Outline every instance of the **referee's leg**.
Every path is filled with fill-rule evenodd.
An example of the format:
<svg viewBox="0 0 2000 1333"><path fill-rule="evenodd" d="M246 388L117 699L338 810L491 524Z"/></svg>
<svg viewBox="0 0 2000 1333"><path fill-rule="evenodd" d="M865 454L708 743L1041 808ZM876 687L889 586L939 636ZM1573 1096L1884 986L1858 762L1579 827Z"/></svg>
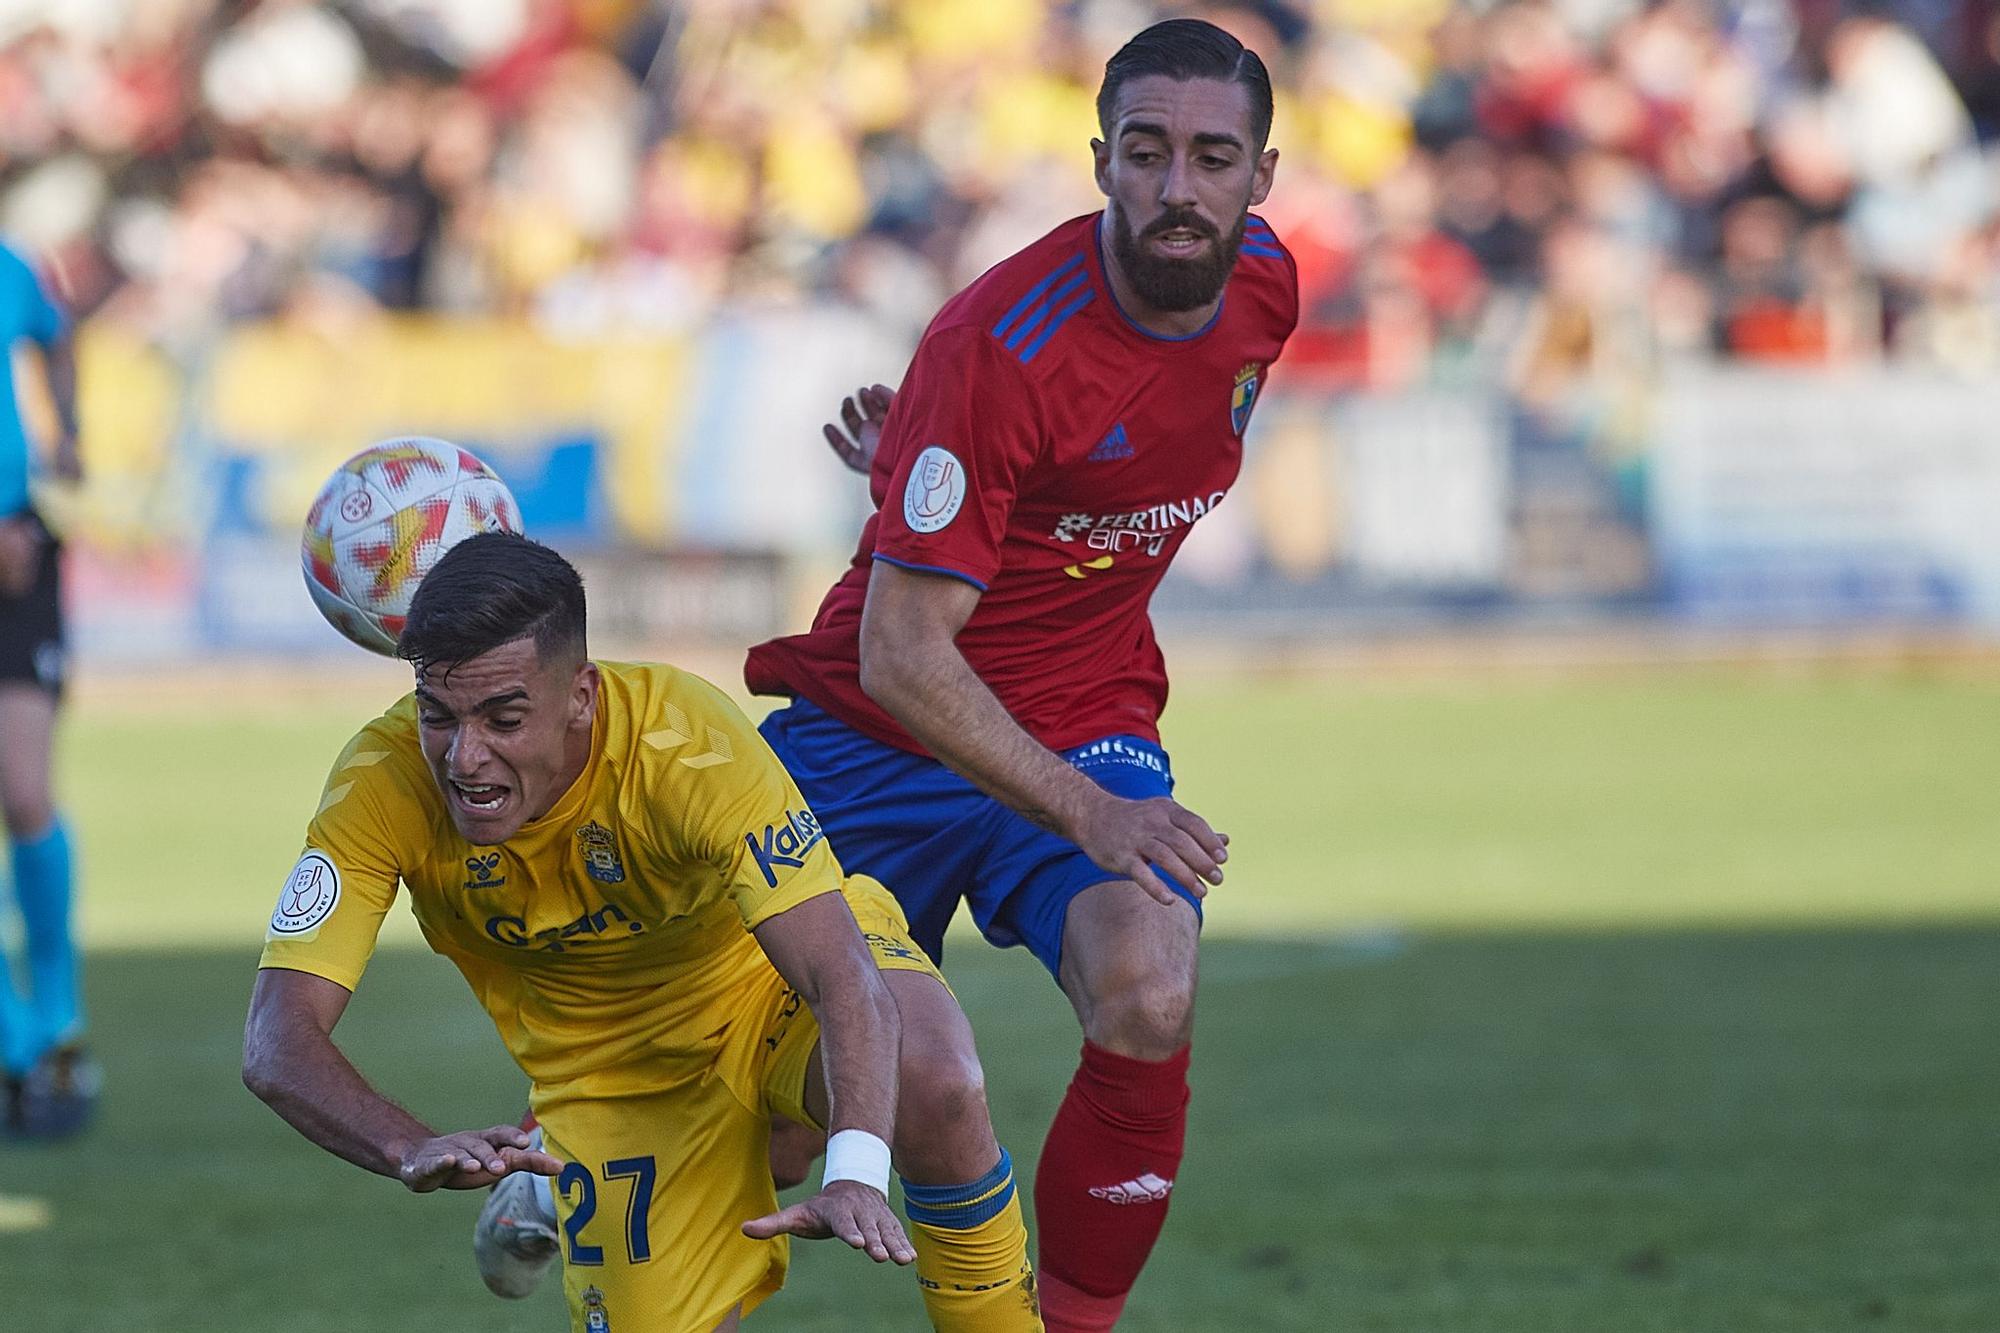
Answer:
<svg viewBox="0 0 2000 1333"><path fill-rule="evenodd" d="M13 864L11 880L25 918L33 914L29 899L39 899L45 890L22 876L23 848L34 849L49 835L55 823L49 776L55 709L54 697L36 685L17 680L0 680L0 815L4 821ZM10 1080L24 1077L47 1045L32 1005L18 995L6 972L6 956L0 953L0 1059ZM46 953L49 941L29 939L30 958Z"/></svg>
<svg viewBox="0 0 2000 1333"><path fill-rule="evenodd" d="M11 879L23 920L28 969L28 1002L19 1002L10 987L0 997L0 1057L9 1076L18 1128L53 1137L76 1131L87 1121L96 1096L97 1069L79 1045L83 1025L77 955L71 931L73 876L70 835L51 794L53 738L65 672L58 546L31 515L10 520L14 532L30 531L38 540L28 585L13 595L0 595L0 810L10 847Z"/></svg>
<svg viewBox="0 0 2000 1333"><path fill-rule="evenodd" d="M37 1052L76 1035L81 1020L74 947L70 927L73 880L68 832L53 803L51 773L52 743L57 706L54 694L36 685L0 682L0 812L4 817L11 849L12 877L24 920Z"/></svg>

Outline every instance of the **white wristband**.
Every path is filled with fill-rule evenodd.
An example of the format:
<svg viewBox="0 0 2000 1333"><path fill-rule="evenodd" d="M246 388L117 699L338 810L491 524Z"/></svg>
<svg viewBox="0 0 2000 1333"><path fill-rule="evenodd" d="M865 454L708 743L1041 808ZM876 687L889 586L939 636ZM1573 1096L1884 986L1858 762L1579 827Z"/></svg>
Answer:
<svg viewBox="0 0 2000 1333"><path fill-rule="evenodd" d="M839 1180L852 1180L869 1186L888 1196L892 1158L889 1145L876 1135L860 1129L846 1129L833 1134L827 1142L821 1188Z"/></svg>

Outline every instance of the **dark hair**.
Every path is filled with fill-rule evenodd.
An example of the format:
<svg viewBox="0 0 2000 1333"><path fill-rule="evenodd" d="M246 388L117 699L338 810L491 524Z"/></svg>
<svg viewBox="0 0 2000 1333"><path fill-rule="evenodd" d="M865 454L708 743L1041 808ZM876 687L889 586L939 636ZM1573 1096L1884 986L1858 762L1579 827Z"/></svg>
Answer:
<svg viewBox="0 0 2000 1333"><path fill-rule="evenodd" d="M1177 80L1210 79L1243 84L1250 96L1253 136L1260 151L1268 139L1273 113L1273 96L1269 73L1260 57L1223 29L1198 19L1171 19L1151 25L1130 40L1108 60L1096 104L1101 131L1108 141L1118 92L1127 80L1157 74Z"/></svg>
<svg viewBox="0 0 2000 1333"><path fill-rule="evenodd" d="M586 604L582 580L573 566L554 550L515 533L479 533L455 544L423 578L414 596L398 640L397 655L423 671L432 665L460 663L524 637L532 637L541 660L567 649L586 656Z"/></svg>

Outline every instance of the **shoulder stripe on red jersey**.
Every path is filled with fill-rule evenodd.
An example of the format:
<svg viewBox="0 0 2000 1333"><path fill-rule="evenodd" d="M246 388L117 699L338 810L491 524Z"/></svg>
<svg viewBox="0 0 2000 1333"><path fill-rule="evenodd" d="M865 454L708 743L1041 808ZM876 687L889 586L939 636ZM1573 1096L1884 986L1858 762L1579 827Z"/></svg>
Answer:
<svg viewBox="0 0 2000 1333"><path fill-rule="evenodd" d="M1082 253L1077 253L1070 257L1031 288L1002 318L992 329L992 334L997 338L1007 338L1009 328L1032 306L1046 296L1051 287L1079 268L1083 261Z"/></svg>
<svg viewBox="0 0 2000 1333"><path fill-rule="evenodd" d="M1269 224L1252 214L1247 221L1244 231L1244 242L1240 248L1241 253L1261 257L1284 258L1285 254L1275 233Z"/></svg>
<svg viewBox="0 0 2000 1333"><path fill-rule="evenodd" d="M1076 313L1096 298L1096 288L1089 286L1056 311L1044 328L1019 352L1019 358L1024 365L1031 362L1054 333Z"/></svg>
<svg viewBox="0 0 2000 1333"><path fill-rule="evenodd" d="M1013 329L1003 340L1003 345L1010 351L1021 352L1023 342L1036 335L1036 331L1050 315L1073 297L1074 293L1088 282L1088 273L1079 268L1051 290ZM1036 337L1037 346L1046 334L1046 329L1041 337ZM1052 321L1047 328L1051 331L1055 325Z"/></svg>

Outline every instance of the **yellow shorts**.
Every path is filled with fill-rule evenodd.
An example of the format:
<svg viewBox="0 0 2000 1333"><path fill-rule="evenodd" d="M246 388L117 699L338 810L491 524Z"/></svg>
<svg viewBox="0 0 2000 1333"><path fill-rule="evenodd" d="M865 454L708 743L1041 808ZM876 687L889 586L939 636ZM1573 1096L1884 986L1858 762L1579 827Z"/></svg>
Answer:
<svg viewBox="0 0 2000 1333"><path fill-rule="evenodd" d="M548 1151L568 1163L555 1183L567 1296L574 1333L708 1333L740 1303L747 1314L782 1285L788 1264L788 1240L756 1241L742 1236L740 1224L777 1209L768 1162L769 1119L775 1113L812 1125L804 1104L805 1072L820 1035L813 1015L773 969L742 996L709 1071L672 1087L631 1097L558 1100L541 1112ZM865 876L850 876L843 891L881 969L916 971L944 979L909 936L907 922L888 890Z"/></svg>

